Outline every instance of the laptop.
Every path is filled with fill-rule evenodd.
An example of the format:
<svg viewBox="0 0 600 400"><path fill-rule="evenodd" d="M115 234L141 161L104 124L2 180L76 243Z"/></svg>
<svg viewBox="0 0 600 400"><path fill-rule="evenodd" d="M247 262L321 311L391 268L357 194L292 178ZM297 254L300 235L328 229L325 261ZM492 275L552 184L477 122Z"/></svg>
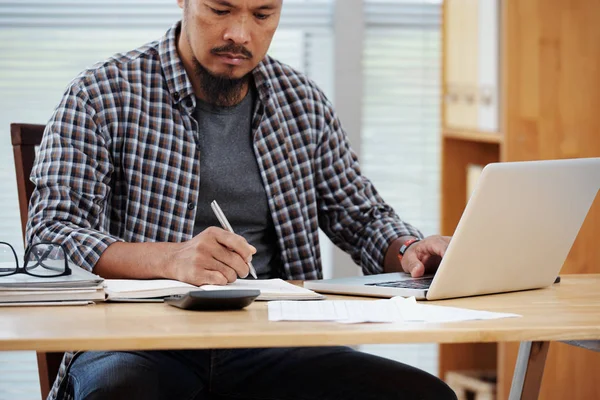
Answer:
<svg viewBox="0 0 600 400"><path fill-rule="evenodd" d="M600 158L495 163L487 165L483 170L459 222L449 246L435 274L421 278L411 278L409 274L397 273L306 281L304 287L318 292L382 297L413 296L419 299L433 300L525 290L547 287L555 281L600 188Z"/></svg>

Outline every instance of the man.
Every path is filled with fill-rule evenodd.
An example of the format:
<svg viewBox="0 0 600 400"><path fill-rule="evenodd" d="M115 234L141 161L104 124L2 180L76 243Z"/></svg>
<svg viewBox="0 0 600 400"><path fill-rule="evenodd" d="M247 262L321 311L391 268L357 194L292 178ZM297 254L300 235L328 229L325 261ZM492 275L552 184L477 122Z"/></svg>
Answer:
<svg viewBox="0 0 600 400"><path fill-rule="evenodd" d="M368 273L405 270L416 277L437 266L450 239L436 236L413 242L421 233L399 219L360 172L358 163L329 101L308 78L265 55L279 22L282 0L177 0L185 16L162 39L123 55L118 55L83 72L70 85L49 122L31 178L36 185L29 211L28 242L55 241L64 244L72 261L106 278L171 278L195 284L224 284L249 275L248 262L252 259L260 278L311 279L321 278L318 232L319 226ZM85 399L417 399L455 398L451 390L440 380L415 368L343 347L136 352L92 352L67 354L50 397ZM240 236L221 229L209 206L216 198ZM401 245L411 243L400 264L397 257Z"/></svg>

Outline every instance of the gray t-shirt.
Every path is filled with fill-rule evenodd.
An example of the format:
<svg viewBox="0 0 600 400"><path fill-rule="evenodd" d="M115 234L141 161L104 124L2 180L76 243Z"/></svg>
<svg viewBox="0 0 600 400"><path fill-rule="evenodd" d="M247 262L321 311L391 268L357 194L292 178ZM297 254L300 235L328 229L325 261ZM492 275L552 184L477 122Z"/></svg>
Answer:
<svg viewBox="0 0 600 400"><path fill-rule="evenodd" d="M260 279L279 277L281 269L280 252L266 194L254 151L252 133L252 118L256 94L252 88L239 104L229 107L218 107L198 99L195 114L198 124L198 131L200 147L200 187L194 229L194 236L210 226L221 227L210 206L213 200L217 201L235 232L241 235L257 249L252 262Z"/></svg>

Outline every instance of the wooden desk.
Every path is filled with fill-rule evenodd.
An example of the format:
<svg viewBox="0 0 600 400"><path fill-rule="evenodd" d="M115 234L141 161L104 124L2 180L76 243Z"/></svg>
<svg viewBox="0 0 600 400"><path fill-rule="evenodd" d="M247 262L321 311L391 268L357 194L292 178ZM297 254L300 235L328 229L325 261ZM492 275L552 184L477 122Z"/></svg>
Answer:
<svg viewBox="0 0 600 400"><path fill-rule="evenodd" d="M520 356L528 355L521 363L515 374L516 382L523 378L523 399L531 395L528 388L539 389L548 341L600 340L600 275L563 276L562 282L546 289L432 302L434 304L522 314L521 318L441 324L407 323L373 324L343 324L324 322L268 322L267 303L257 301L245 310L225 312L197 312L181 310L161 303L110 303L84 307L50 307L0 308L0 350L66 351L71 350L128 350L179 349L347 345L378 343L417 343L422 342L455 343L519 341L524 343ZM328 295L329 299L349 298ZM527 370L527 364L538 368ZM533 352L528 352L527 343Z"/></svg>

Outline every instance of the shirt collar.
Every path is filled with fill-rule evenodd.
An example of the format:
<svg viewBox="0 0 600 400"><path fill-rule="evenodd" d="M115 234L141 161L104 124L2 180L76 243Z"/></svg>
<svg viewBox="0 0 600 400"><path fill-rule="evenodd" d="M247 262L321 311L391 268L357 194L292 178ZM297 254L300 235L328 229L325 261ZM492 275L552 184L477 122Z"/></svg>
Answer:
<svg viewBox="0 0 600 400"><path fill-rule="evenodd" d="M177 39L181 26L181 22L177 21L167 32L161 40L159 44L159 53L160 61L169 91L171 94L174 104L177 104L189 96L194 94L193 88L191 82L188 77L182 61L177 51Z"/></svg>
<svg viewBox="0 0 600 400"><path fill-rule="evenodd" d="M182 61L177 50L177 40L181 27L181 21L177 21L166 33L159 43L159 56L162 67L169 91L171 94L174 104L178 104L191 95L193 99L192 106L195 106L195 98L192 84L187 74ZM252 72L253 79L256 87L259 99L264 102L271 96L272 90L271 78L269 72L269 65L274 61L268 56L266 56L255 68Z"/></svg>

